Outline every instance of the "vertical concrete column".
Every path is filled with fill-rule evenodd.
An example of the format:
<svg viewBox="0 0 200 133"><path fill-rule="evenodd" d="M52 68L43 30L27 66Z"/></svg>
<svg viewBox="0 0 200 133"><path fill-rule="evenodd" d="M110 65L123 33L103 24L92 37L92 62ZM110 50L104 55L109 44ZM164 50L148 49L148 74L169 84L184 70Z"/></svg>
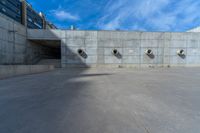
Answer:
<svg viewBox="0 0 200 133"><path fill-rule="evenodd" d="M66 59L66 53L67 51L66 51L67 44L66 43L67 41L66 41L66 38L63 38L61 39L61 67L64 68L66 67L66 61L68 60ZM66 33L65 33L66 34ZM65 36L66 36L66 35Z"/></svg>
<svg viewBox="0 0 200 133"><path fill-rule="evenodd" d="M24 63L27 64L28 64L29 60L29 56L27 56L29 51L28 48L29 50L29 44L27 38L27 4L26 0L20 0L22 3L21 12L22 18L22 22L21 20L22 25L24 25L26 29L26 36L25 34L26 38L26 43L25 48L26 46L25 50Z"/></svg>
<svg viewBox="0 0 200 133"><path fill-rule="evenodd" d="M45 16L41 11L39 14L42 19L43 27L43 29L47 29L46 24L46 20Z"/></svg>
<svg viewBox="0 0 200 133"><path fill-rule="evenodd" d="M47 29L47 27L45 26L47 26L45 17L43 16L42 20L43 18L43 29Z"/></svg>
<svg viewBox="0 0 200 133"><path fill-rule="evenodd" d="M22 24L27 27L27 5L26 0L21 0L22 4Z"/></svg>

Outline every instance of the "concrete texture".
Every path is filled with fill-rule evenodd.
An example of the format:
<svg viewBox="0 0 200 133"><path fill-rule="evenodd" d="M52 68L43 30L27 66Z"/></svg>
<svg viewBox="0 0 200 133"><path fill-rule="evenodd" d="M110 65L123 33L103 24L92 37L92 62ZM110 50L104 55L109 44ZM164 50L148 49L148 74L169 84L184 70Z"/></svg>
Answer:
<svg viewBox="0 0 200 133"><path fill-rule="evenodd" d="M0 65L0 79L5 78L17 76L31 74L40 73L54 70L54 66L52 65Z"/></svg>
<svg viewBox="0 0 200 133"><path fill-rule="evenodd" d="M46 56L51 55L48 53L50 53L55 50L54 49L47 47L41 44L43 42L39 43L31 42L27 40L27 28L22 25L9 18L4 15L0 14L0 65L26 65L26 64L30 65L35 64Z"/></svg>
<svg viewBox="0 0 200 133"><path fill-rule="evenodd" d="M97 69L73 69L61 70L35 75L19 77L0 81L0 132L3 133L196 133L200 131L199 122L200 124L200 91L199 86L200 68L180 68L176 69L171 69Z"/></svg>
<svg viewBox="0 0 200 133"><path fill-rule="evenodd" d="M112 31L75 31L53 30L28 30L28 39L31 40L61 40L62 60L62 67L75 66L114 66L147 67L151 67L176 66L200 66L200 33L181 33L159 32L134 32ZM82 49L87 53L87 58L81 57L77 52L78 49ZM119 58L113 55L112 52L113 49L117 49L122 56ZM153 57L146 56L145 51L150 48L153 52ZM185 52L185 56L181 57L177 55L177 51L183 49Z"/></svg>
<svg viewBox="0 0 200 133"><path fill-rule="evenodd" d="M34 64L32 65L38 64L38 62L42 61L40 60L49 59L54 59L58 58L53 55L56 55L57 51L59 51L58 53L61 54L59 53L60 51L60 47L59 45L57 49L57 45L61 43L59 42L52 41L53 43L51 44L51 40L47 42L50 42L50 43L44 43L41 41L36 42L32 41L28 41L28 45L26 57L27 61L25 62L28 64ZM51 46L54 44L56 44L56 47ZM50 44L49 46L45 44Z"/></svg>
<svg viewBox="0 0 200 133"><path fill-rule="evenodd" d="M7 64L5 65L12 64L24 64L26 59L25 60L26 54L26 47L27 49L26 42L26 28L22 25L7 17L1 14L0 15L0 64L2 65Z"/></svg>
<svg viewBox="0 0 200 133"><path fill-rule="evenodd" d="M200 33L194 33L190 32L182 33L160 32L136 32L114 31L80 31L58 30L31 30L18 23L17 23L3 15L0 15L0 65L35 64L42 59L52 59L52 57L48 57L53 53L59 53L60 57L60 52L56 52L61 50L61 60L62 67L85 67L98 66L131 67L154 67L177 66L182 66L186 67L191 66L200 66ZM87 55L86 59L82 57L77 53L78 49L83 49ZM112 49L116 49L120 52L120 57L117 57L112 54ZM146 49L151 49L154 54L150 57L145 54ZM185 57L180 57L176 52L183 49L185 52Z"/></svg>

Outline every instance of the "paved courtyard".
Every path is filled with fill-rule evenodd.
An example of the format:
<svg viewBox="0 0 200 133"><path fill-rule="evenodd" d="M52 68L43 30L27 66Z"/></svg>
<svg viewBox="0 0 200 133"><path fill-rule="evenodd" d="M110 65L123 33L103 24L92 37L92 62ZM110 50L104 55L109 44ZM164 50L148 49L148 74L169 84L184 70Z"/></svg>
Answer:
<svg viewBox="0 0 200 133"><path fill-rule="evenodd" d="M58 70L51 72L33 75L29 75L2 80L0 80L0 133L196 133L200 132L200 68L187 68L143 69L106 69L72 69Z"/></svg>

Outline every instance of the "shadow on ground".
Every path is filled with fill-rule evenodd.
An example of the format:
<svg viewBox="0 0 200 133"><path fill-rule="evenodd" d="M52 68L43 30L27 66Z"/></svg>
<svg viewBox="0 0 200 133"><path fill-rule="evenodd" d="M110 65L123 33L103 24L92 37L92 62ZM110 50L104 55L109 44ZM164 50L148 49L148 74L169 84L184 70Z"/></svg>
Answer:
<svg viewBox="0 0 200 133"><path fill-rule="evenodd" d="M0 81L0 132L5 133L91 133L152 133L166 133L170 132L183 133L193 133L199 131L200 113L199 115L200 106L199 102L200 98L199 80L199 76L200 69L190 69L180 68L178 69L147 69L143 70L121 69L109 69L105 70L93 69L88 70L82 69L64 69L46 73L19 77Z"/></svg>
<svg viewBox="0 0 200 133"><path fill-rule="evenodd" d="M84 126L77 125L81 123L84 125L86 121L78 122L80 118L80 120L84 120L83 116L84 117L89 116L85 111L90 109L88 102L88 97L94 98L90 93L89 82L82 80L86 77L96 77L110 75L106 73L104 74L98 74L94 73L90 74L84 74L85 69L81 69L71 70L64 69L51 72L27 76L18 77L10 79L0 81L0 132L5 133L57 133L55 132L64 133L70 133L81 132L81 128L86 128L86 125Z"/></svg>

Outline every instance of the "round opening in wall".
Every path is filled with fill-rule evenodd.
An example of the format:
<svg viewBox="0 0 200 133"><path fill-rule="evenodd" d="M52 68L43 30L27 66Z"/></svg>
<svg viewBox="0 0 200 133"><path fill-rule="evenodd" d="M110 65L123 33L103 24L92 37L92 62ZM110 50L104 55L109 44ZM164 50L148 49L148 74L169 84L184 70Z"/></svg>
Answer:
<svg viewBox="0 0 200 133"><path fill-rule="evenodd" d="M117 49L113 49L113 54L116 55L119 53Z"/></svg>
<svg viewBox="0 0 200 133"><path fill-rule="evenodd" d="M86 52L82 49L78 49L77 51L80 56L86 59L88 56Z"/></svg>
<svg viewBox="0 0 200 133"><path fill-rule="evenodd" d="M152 55L153 53L154 52L150 49L149 49L144 52L148 55Z"/></svg>
<svg viewBox="0 0 200 133"><path fill-rule="evenodd" d="M79 55L83 55L84 53L85 52L81 49L78 49L78 53Z"/></svg>
<svg viewBox="0 0 200 133"><path fill-rule="evenodd" d="M181 56L185 55L185 51L182 49L180 50L179 51L178 49L177 54Z"/></svg>
<svg viewBox="0 0 200 133"><path fill-rule="evenodd" d="M184 54L184 50L180 50L180 54Z"/></svg>

